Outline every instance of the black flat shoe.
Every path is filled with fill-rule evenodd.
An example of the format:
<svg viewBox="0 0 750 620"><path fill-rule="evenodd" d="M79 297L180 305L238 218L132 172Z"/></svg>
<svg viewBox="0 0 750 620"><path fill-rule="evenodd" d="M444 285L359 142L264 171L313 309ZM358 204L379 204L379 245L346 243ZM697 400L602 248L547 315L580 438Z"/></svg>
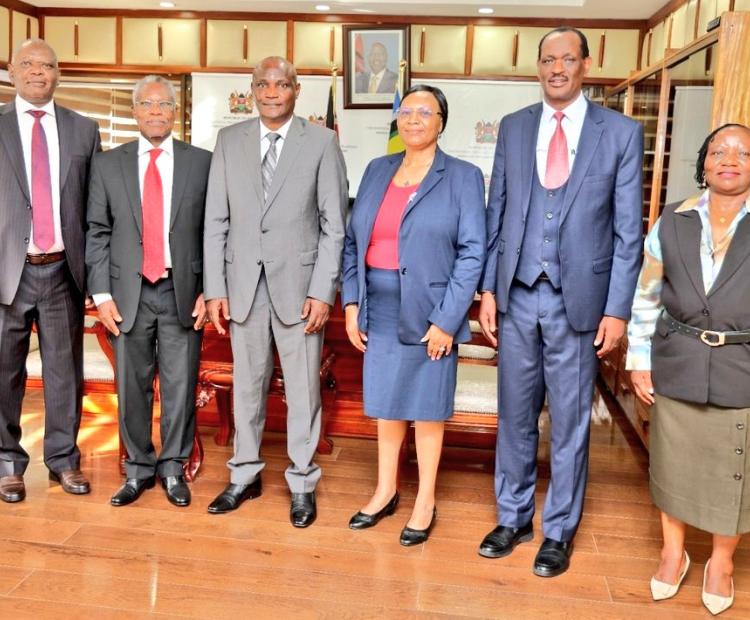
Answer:
<svg viewBox="0 0 750 620"><path fill-rule="evenodd" d="M351 517L349 524L349 528L356 530L366 529L375 526L383 517L392 515L395 511L400 500L398 490L388 503L380 510L373 514L367 514L359 511Z"/></svg>
<svg viewBox="0 0 750 620"><path fill-rule="evenodd" d="M128 478L126 481L111 498L111 505L119 507L127 505L132 503L138 499L146 489L152 489L155 485L155 476L147 478Z"/></svg>
<svg viewBox="0 0 750 620"><path fill-rule="evenodd" d="M519 543L527 542L533 539L533 526L531 520L529 523L519 528L499 525L486 535L479 547L478 554L487 558L500 558L509 555Z"/></svg>
<svg viewBox="0 0 750 620"><path fill-rule="evenodd" d="M436 508L433 508L433 513L431 521L427 528L422 530L414 529L407 526L404 527L400 535L400 544L404 546L412 546L424 543L428 540L431 531L435 525L437 514Z"/></svg>
<svg viewBox="0 0 750 620"><path fill-rule="evenodd" d="M208 507L208 512L214 514L223 514L235 510L246 500L260 497L262 493L262 484L260 475L250 484L234 484L230 483L211 503Z"/></svg>
<svg viewBox="0 0 750 620"><path fill-rule="evenodd" d="M309 492L307 493L292 493L290 511L290 520L293 526L299 528L305 528L311 525L315 520L317 515L315 493Z"/></svg>
<svg viewBox="0 0 750 620"><path fill-rule="evenodd" d="M561 542L545 538L535 558L533 570L534 574L541 577L555 577L565 572L569 566L569 560L573 546L572 541Z"/></svg>
<svg viewBox="0 0 750 620"><path fill-rule="evenodd" d="M180 507L185 507L189 505L191 501L191 492L182 475L176 476L168 476L161 478L161 483L166 493L166 497L171 504Z"/></svg>

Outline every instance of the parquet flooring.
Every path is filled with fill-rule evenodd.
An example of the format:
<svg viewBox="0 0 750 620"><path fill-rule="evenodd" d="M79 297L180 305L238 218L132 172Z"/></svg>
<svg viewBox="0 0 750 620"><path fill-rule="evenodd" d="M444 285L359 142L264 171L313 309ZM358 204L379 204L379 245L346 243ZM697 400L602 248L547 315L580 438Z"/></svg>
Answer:
<svg viewBox="0 0 750 620"><path fill-rule="evenodd" d="M535 578L530 569L541 537L536 516L537 540L518 547L508 559L486 560L477 555L478 542L495 524L493 493L493 455L485 450L446 448L439 478L437 524L427 545L407 549L398 545L398 534L407 519L416 489L416 466L411 462L404 473L401 507L374 529L355 533L347 528L348 518L367 500L376 478L376 444L369 440L336 438L333 455L318 458L324 472L318 493L318 521L307 530L295 530L288 522L289 501L283 475L286 464L284 435L268 434L265 440L264 494L229 515L207 515L206 506L226 483L229 449L215 446L211 428L202 429L207 459L193 487L193 504L185 510L168 505L160 486L146 493L134 506L113 509L108 500L121 481L117 473L116 428L114 414L85 415L81 435L84 468L94 488L89 496L72 497L48 482L41 456L42 393L32 390L25 400L25 445L33 459L26 476L27 500L16 505L0 504L0 618L211 618L337 618L420 618L424 617L626 619L710 617L700 604L702 569L710 550L710 537L690 529L687 548L695 564L676 598L656 604L650 600L648 584L661 545L658 512L650 502L647 481L647 454L620 413L609 414L600 400L591 436L590 484L570 572L556 579ZM736 603L724 618L750 618L750 542L743 542L737 554ZM548 445L540 447L540 482L536 505L541 508L548 475ZM542 432L545 437L549 422L543 419Z"/></svg>

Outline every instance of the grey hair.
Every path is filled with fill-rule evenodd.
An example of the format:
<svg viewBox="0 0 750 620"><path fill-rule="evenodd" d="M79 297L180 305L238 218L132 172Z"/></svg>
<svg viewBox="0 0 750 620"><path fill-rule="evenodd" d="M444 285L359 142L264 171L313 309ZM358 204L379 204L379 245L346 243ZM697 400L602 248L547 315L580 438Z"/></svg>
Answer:
<svg viewBox="0 0 750 620"><path fill-rule="evenodd" d="M137 81L134 86L132 96L132 102L134 106L136 105L140 92L146 85L155 83L163 85L167 89L170 98L173 103L176 103L176 92L174 86L171 81L159 75L149 74Z"/></svg>
<svg viewBox="0 0 750 620"><path fill-rule="evenodd" d="M23 48L33 45L41 45L49 50L53 58L55 66L57 68L58 62L56 54L54 50L44 39L38 38L30 38L20 42L14 49L11 56L11 64L14 64L17 56Z"/></svg>
<svg viewBox="0 0 750 620"><path fill-rule="evenodd" d="M258 72L262 72L266 65L272 64L276 64L281 68L285 69L287 75L295 85L298 83L296 69L293 63L286 59L280 56L269 56L259 61L255 66L253 70L253 82Z"/></svg>

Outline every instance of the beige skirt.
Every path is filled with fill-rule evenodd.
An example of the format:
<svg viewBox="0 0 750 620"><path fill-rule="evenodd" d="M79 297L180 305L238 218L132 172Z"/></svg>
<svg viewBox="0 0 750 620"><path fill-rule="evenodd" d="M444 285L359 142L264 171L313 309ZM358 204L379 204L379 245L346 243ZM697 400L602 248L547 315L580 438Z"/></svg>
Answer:
<svg viewBox="0 0 750 620"><path fill-rule="evenodd" d="M687 402L656 395L656 401L651 413L649 438L650 464L650 490L654 502L660 510L697 528L711 533L730 536L750 531L750 488L746 485L750 472L750 461L747 457L750 446L750 408L736 409Z"/></svg>

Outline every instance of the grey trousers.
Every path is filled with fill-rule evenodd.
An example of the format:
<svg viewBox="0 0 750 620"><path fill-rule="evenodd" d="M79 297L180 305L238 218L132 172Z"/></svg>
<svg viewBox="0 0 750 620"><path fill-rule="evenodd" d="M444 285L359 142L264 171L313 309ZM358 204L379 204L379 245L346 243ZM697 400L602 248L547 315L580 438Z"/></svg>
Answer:
<svg viewBox="0 0 750 620"><path fill-rule="evenodd" d="M261 275L249 315L243 323L231 322L230 330L234 362L234 380L233 399L235 423L234 455L228 462L231 482L235 484L250 484L265 466L259 452L265 423L267 395L273 370L273 346L275 342L280 358L284 379L287 408L287 451L291 462L284 473L291 493L313 492L321 474L320 468L312 461L319 439L321 420L321 405L319 372L323 333L305 335L305 322L288 325L283 324L275 312L268 292L265 275Z"/></svg>
<svg viewBox="0 0 750 620"><path fill-rule="evenodd" d="M37 323L44 387L45 423L43 451L45 464L52 471L58 472L79 468L80 456L77 441L81 412L83 368L83 297L76 287L64 260L46 265L25 265L16 296L10 305L0 304L0 476L24 474L30 457L20 444L22 433L20 423L22 402L25 390L27 358L33 322Z"/></svg>
<svg viewBox="0 0 750 620"><path fill-rule="evenodd" d="M183 463L190 457L195 429L195 390L199 362L202 332L182 326L178 318L173 283L170 277L151 284L144 280L135 322L130 331L113 338L116 366L120 433L128 454L125 464L127 478L147 478L157 474L161 477L181 475ZM153 381L158 367L161 409L160 427L162 448L157 458L152 440Z"/></svg>

